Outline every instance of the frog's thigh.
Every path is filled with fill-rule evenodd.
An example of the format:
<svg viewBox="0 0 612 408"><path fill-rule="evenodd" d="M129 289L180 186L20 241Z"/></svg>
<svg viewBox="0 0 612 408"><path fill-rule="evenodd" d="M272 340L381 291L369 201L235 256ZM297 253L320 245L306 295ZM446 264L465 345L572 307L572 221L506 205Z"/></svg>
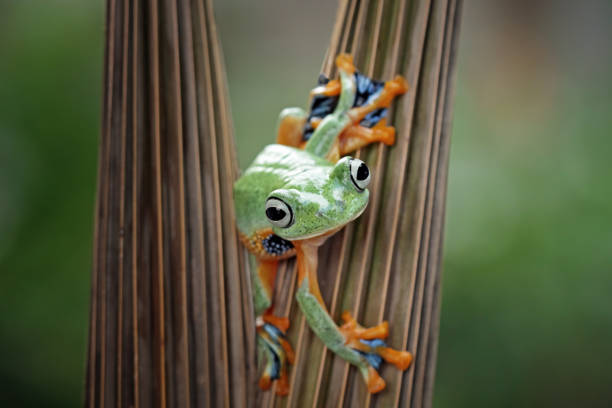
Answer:
<svg viewBox="0 0 612 408"><path fill-rule="evenodd" d="M395 129L392 127L384 126L384 122L382 126L377 126L373 128L369 128L358 125L353 125L349 127L340 135L339 142L339 152L340 156L346 155L372 143L377 142L382 142L388 145L393 145L395 141Z"/></svg>
<svg viewBox="0 0 612 408"><path fill-rule="evenodd" d="M278 266L278 261L274 260L268 260L266 261L260 261L257 271L258 277L263 289L267 295L268 299L271 299L273 294L275 279Z"/></svg>
<svg viewBox="0 0 612 408"><path fill-rule="evenodd" d="M302 141L303 130L307 115L305 111L299 108L286 108L281 113L279 117L279 122L277 136L277 143L293 147L299 147L303 140Z"/></svg>

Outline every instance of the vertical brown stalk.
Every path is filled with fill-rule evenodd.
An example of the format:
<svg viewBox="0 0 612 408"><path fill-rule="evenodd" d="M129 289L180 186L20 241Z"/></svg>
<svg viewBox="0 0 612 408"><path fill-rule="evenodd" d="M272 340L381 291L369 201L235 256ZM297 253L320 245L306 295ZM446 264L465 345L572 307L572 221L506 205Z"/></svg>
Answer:
<svg viewBox="0 0 612 408"><path fill-rule="evenodd" d="M410 82L411 90L395 104L388 121L397 128L397 143L392 147L374 146L357 153L373 170L370 205L362 217L339 233L322 248L319 274L324 298L335 320L339 321L342 310L351 310L361 324L369 326L388 319L390 326L389 342L393 348L410 350L416 359L405 373L385 365L382 374L388 388L378 395L370 395L356 370L328 351L307 327L301 314L295 305L290 310L292 325L289 336L296 348L297 358L291 373L291 392L286 399L264 395L259 398L264 406L336 407L373 406L431 406L435 368L440 297L440 273L443 226L454 66L460 8L460 0L409 1L405 0L346 0L341 2L328 53L322 70L329 75L334 73L333 60L339 52L348 52L354 55L356 64L367 75L387 80L399 72ZM292 301L293 294L288 284L280 291L281 303Z"/></svg>
<svg viewBox="0 0 612 408"><path fill-rule="evenodd" d="M389 345L414 352L415 361L406 373L384 366L387 390L371 397L355 370L327 350L308 328L294 300L295 277L293 261L280 266L277 307L293 319L289 335L298 355L290 374L291 392L287 398L256 392L254 325L248 278L248 262L235 234L231 185L237 174L233 134L223 63L210 0L108 0L103 105L96 209L90 334L85 403L90 407L211 406L332 406L430 406L433 392L440 300L440 273L454 65L461 0L342 0L323 71L332 76L334 57L341 52L353 53L356 63L367 75L387 80L398 72L408 79L412 89L395 103L389 118L398 131L395 147L373 146L357 154L373 169L370 206L365 214L334 237L320 250L319 275L324 298L336 321L343 310L351 310L363 325L373 325L386 318L390 324Z"/></svg>
<svg viewBox="0 0 612 408"><path fill-rule="evenodd" d="M103 119L100 147L98 191L95 218L95 234L90 333L86 387L86 406L112 407L189 406L246 406L254 372L254 344L251 311L245 299L250 299L244 254L234 233L231 185L238 173L224 69L210 0L107 0L107 11Z"/></svg>

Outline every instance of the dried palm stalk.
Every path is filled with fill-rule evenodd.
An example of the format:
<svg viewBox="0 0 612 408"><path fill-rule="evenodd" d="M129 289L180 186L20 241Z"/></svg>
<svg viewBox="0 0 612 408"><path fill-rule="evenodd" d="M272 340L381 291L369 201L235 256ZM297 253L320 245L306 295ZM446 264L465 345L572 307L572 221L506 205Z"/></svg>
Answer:
<svg viewBox="0 0 612 408"><path fill-rule="evenodd" d="M234 231L231 187L237 173L237 166L224 69L210 0L108 0L103 113L96 212L90 333L86 388L86 406L140 407L161 406L246 406L254 357L252 314L243 254Z"/></svg>
<svg viewBox="0 0 612 408"><path fill-rule="evenodd" d="M291 316L293 325L288 335L299 353L291 374L291 394L284 399L256 391L254 332L246 256L235 235L231 185L237 174L233 134L223 65L210 0L107 0L106 67L96 215L86 399L87 406L325 406L422 406L431 404L437 335L441 246L448 153L453 64L460 0L409 1L342 1L323 71L331 75L333 57L344 50L355 55L356 65L371 77L386 79L399 72L407 78L413 89L398 102L390 118L399 133L395 147L376 146L359 153L374 171L369 210L321 249L319 275L325 301L336 319L347 308L363 323L371 325L388 318L391 326L390 345L412 351L416 359L407 373L384 368L387 390L372 398L352 369L324 349L323 344L309 331L294 302L295 276L293 263L284 264L279 275L277 309Z"/></svg>
<svg viewBox="0 0 612 408"><path fill-rule="evenodd" d="M319 276L324 298L334 319L339 322L341 313L348 309L363 325L372 326L384 319L390 323L390 347L412 351L415 359L409 370L401 372L392 367L384 367L381 374L387 383L387 389L378 395L370 395L356 370L324 348L323 344L308 328L293 299L295 280L294 265L288 265L277 294L293 324L288 336L296 348L297 358L290 376L290 393L287 398L275 397L271 393L260 395L260 406L338 407L375 406L431 406L436 356L440 294L440 275L442 232L448 159L452 82L460 6L456 0L410 1L400 0L346 0L341 2L323 72L332 75L334 57L342 51L355 55L355 64L368 76L386 80L400 72L408 81L412 90L396 102L388 122L397 128L397 143L391 148L381 145L370 147L357 154L372 168L370 205L362 217L339 233L320 250Z"/></svg>

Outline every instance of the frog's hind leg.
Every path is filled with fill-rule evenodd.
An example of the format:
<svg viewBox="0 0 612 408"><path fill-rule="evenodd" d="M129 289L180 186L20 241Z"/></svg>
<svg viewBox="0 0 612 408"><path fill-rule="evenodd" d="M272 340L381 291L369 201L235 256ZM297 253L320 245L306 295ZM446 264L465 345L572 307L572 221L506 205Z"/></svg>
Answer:
<svg viewBox="0 0 612 408"><path fill-rule="evenodd" d="M409 87L403 77L399 76L390 81L384 82L375 81L357 72L349 55L342 54L337 57L336 62L340 77L340 92L338 96L325 96L324 92L336 92L337 85L330 86L328 90L325 86L318 92L325 97L324 101L330 105L326 107L326 113L331 109L331 104L336 103L333 112L325 115L315 127L311 126L314 130L306 145L305 150L334 162L341 156L373 142L380 141L390 144L394 143L394 132L391 128L384 126L385 117L391 103L396 96L405 93ZM341 134L348 132L344 139L344 148L341 147ZM311 119L307 120L306 128L310 125Z"/></svg>
<svg viewBox="0 0 612 408"><path fill-rule="evenodd" d="M294 353L286 337L286 333L289 327L289 319L285 317L278 317L273 314L274 307L273 302L274 287L279 261L294 256L295 249L292 243L281 238L273 233L271 229L261 229L248 236L240 235L241 240L249 250L258 260L258 268L252 268L252 283L253 301L255 310L258 344L265 358L264 369L260 379L259 384L262 389L267 389L277 380L276 393L280 395L288 394L287 364L292 364L294 359Z"/></svg>
<svg viewBox="0 0 612 408"><path fill-rule="evenodd" d="M336 60L340 76L340 92L338 96L315 95L311 109L311 116L317 119L316 127L311 126L311 119L307 124L304 134L307 139L305 150L319 157L324 157L333 162L338 160L338 136L352 123L347 113L353 105L356 93L355 67L353 65L351 56L342 53ZM337 88L334 84L329 90Z"/></svg>
<svg viewBox="0 0 612 408"><path fill-rule="evenodd" d="M303 129L301 149L303 149L321 122L325 117L333 112L338 101L341 90L341 84L339 80L330 80L323 74L321 74L318 81L318 86L311 90L310 95L311 97L309 113Z"/></svg>
<svg viewBox="0 0 612 408"><path fill-rule="evenodd" d="M261 261L256 271L253 275L253 288L256 317L256 326L259 346L262 351L266 361L259 382L259 387L265 390L269 389L273 382L277 380L276 394L285 395L289 392L287 377L287 364L293 364L295 356L294 352L286 337L286 333L289 327L289 319L285 317L278 317L273 314L273 304L272 299L278 261Z"/></svg>
<svg viewBox="0 0 612 408"><path fill-rule="evenodd" d="M401 370L405 370L410 365L412 358L411 353L390 349L383 341L388 335L388 323L384 322L372 328L365 328L361 326L346 312L343 316L345 322L341 327L337 326L328 312L320 293L316 272L318 247L321 243L313 239L296 243L298 271L298 287L297 300L310 327L331 351L358 368L366 383L369 393L376 393L381 391L386 387L385 382L377 372L383 360L391 363Z"/></svg>
<svg viewBox="0 0 612 408"><path fill-rule="evenodd" d="M343 156L375 142L381 142L392 146L395 142L395 128L386 125L386 117L389 106L394 97L405 92L408 88L405 81L400 75L391 81L384 83L374 81L357 73L357 92L354 106L346 114L350 119L350 125L345 128L339 137L336 149L338 157Z"/></svg>

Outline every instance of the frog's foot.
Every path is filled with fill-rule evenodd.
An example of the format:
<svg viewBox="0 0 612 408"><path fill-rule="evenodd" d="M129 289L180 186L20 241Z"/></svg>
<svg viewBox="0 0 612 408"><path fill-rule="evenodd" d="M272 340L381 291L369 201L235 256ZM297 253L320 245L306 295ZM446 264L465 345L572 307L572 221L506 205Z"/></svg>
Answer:
<svg viewBox="0 0 612 408"><path fill-rule="evenodd" d="M389 146L393 145L395 142L395 128L388 126L384 126L384 118L380 126L376 126L373 128L369 128L359 125L350 125L341 135L339 141L339 152L340 156L346 155L363 147L375 142L382 142Z"/></svg>
<svg viewBox="0 0 612 408"><path fill-rule="evenodd" d="M293 364L295 358L295 354L286 337L286 332L289 326L289 319L266 314L258 319L257 330L258 334L264 345L264 349L267 360L261 378L260 376L259 385L261 389L266 390L270 388L273 381L277 380L276 391L276 395L287 395L289 391L289 386L287 372L287 364Z"/></svg>
<svg viewBox="0 0 612 408"><path fill-rule="evenodd" d="M383 360L394 365L402 371L407 369L410 365L412 361L412 354L405 351L398 351L388 347L383 340L388 336L388 324L386 321L374 327L365 328L358 324L354 318L348 312L344 312L342 318L345 323L339 329L346 339L346 345L361 354L369 364L367 372L363 375L370 393L376 393L382 391L386 386L385 381L379 376L378 372Z"/></svg>
<svg viewBox="0 0 612 408"><path fill-rule="evenodd" d="M372 123L377 123L386 113L386 109L388 108L395 97L404 93L408 90L408 83L403 77L398 75L392 80L385 82L381 90L367 99L366 103L352 108L347 113L353 124L359 124L370 128Z"/></svg>

